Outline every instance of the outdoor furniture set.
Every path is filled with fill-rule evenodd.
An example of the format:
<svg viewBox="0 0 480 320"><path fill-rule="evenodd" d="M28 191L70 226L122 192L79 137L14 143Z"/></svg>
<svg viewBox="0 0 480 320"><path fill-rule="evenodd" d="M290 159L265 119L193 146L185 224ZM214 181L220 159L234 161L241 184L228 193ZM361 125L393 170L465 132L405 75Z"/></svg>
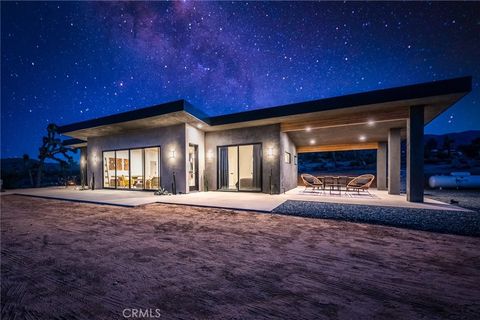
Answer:
<svg viewBox="0 0 480 320"><path fill-rule="evenodd" d="M320 191L324 191L328 189L330 194L337 192L340 196L344 190L346 195L350 191L355 191L359 194L361 190L369 193L368 190L372 183L375 178L375 176L371 174L366 174L355 177L341 176L314 176L310 174L301 174L301 178L305 186L304 193L307 189L311 188L314 194L316 190Z"/></svg>

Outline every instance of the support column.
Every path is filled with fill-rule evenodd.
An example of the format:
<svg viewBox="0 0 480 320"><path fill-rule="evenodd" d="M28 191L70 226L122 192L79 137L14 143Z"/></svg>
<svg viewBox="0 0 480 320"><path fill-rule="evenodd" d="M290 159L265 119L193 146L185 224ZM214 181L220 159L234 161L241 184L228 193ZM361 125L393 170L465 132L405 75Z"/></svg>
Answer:
<svg viewBox="0 0 480 320"><path fill-rule="evenodd" d="M400 179L401 157L401 128L393 128L389 130L388 141L388 194L400 195Z"/></svg>
<svg viewBox="0 0 480 320"><path fill-rule="evenodd" d="M379 142L378 144L377 155L377 189L380 190L387 190L387 142Z"/></svg>
<svg viewBox="0 0 480 320"><path fill-rule="evenodd" d="M413 106L409 108L409 117L407 121L407 179L406 183L407 197L407 201L412 202L424 202L424 106Z"/></svg>

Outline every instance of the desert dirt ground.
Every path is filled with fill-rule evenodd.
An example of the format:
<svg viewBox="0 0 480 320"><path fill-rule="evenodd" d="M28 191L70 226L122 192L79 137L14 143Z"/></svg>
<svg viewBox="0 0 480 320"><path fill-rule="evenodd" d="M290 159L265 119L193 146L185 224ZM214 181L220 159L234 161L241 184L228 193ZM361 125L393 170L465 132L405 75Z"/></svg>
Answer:
<svg viewBox="0 0 480 320"><path fill-rule="evenodd" d="M9 195L1 197L1 319L123 319L123 309L160 309L162 319L411 319L478 318L480 311L480 238L457 236L354 223L226 210L157 204L134 208L94 205Z"/></svg>

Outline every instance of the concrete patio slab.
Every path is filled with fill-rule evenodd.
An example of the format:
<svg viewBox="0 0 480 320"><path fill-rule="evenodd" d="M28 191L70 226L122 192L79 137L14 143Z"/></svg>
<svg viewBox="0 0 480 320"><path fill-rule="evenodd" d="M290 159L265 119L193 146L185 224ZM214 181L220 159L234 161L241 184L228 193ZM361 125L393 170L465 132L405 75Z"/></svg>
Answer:
<svg viewBox="0 0 480 320"><path fill-rule="evenodd" d="M407 202L405 195L390 195L387 191L371 190L370 194L364 193L359 194L353 193L346 194L337 192L331 194L328 190L324 192L304 192L304 187L299 187L279 195L272 195L261 193L235 192L221 192L217 191L203 192L197 192L186 194L166 196L155 196L152 192L102 189L96 190L78 190L71 188L55 187L47 188L21 189L9 191L3 194L15 194L63 200L130 207L155 203L160 203L234 209L269 212L288 200L349 204L361 204L375 206L397 207L438 210L449 210L470 211L463 208L426 198L424 203L417 203Z"/></svg>
<svg viewBox="0 0 480 320"><path fill-rule="evenodd" d="M73 201L80 202L129 207L133 207L150 203L154 203L158 200L158 196L154 196L153 192L113 190L104 189L94 190L77 190L72 188L58 187L49 187L43 188L20 189L8 191L2 194L13 194L37 197L52 199Z"/></svg>

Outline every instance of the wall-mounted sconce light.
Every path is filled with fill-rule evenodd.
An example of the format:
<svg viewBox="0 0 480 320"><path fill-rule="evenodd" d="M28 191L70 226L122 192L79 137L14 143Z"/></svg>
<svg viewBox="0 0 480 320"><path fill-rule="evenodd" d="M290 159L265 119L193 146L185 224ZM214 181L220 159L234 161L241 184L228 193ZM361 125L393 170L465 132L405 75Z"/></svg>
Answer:
<svg viewBox="0 0 480 320"><path fill-rule="evenodd" d="M82 157L80 163L81 161L81 166L84 167L85 167L86 163L86 161L84 157Z"/></svg>
<svg viewBox="0 0 480 320"><path fill-rule="evenodd" d="M213 152L210 150L208 151L206 156L208 161L210 162L213 158Z"/></svg>
<svg viewBox="0 0 480 320"><path fill-rule="evenodd" d="M176 155L176 151L175 150L171 150L170 154L170 158L173 159L175 159Z"/></svg>
<svg viewBox="0 0 480 320"><path fill-rule="evenodd" d="M310 142L311 145L315 144L316 140L315 139L311 139Z"/></svg>
<svg viewBox="0 0 480 320"><path fill-rule="evenodd" d="M267 156L271 158L272 156L273 158L274 152L273 147L271 147L267 149Z"/></svg>
<svg viewBox="0 0 480 320"><path fill-rule="evenodd" d="M365 135L361 135L360 137L359 135L359 141L363 141L361 142L366 141L366 136Z"/></svg>

